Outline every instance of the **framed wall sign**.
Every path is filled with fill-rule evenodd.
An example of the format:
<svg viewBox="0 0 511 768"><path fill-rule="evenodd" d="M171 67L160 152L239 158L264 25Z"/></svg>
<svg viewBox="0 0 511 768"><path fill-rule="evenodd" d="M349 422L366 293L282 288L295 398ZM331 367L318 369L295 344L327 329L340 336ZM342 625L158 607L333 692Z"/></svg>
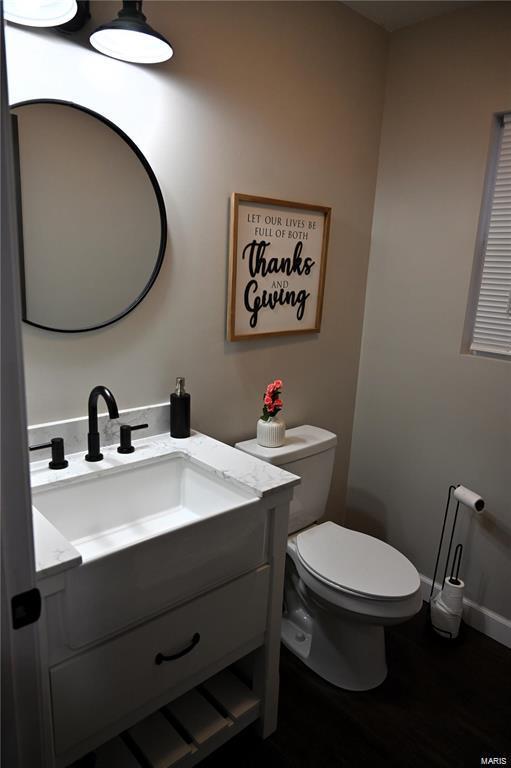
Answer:
<svg viewBox="0 0 511 768"><path fill-rule="evenodd" d="M231 215L227 335L229 340L234 341L271 335L320 332L331 208L235 193L231 196Z"/></svg>

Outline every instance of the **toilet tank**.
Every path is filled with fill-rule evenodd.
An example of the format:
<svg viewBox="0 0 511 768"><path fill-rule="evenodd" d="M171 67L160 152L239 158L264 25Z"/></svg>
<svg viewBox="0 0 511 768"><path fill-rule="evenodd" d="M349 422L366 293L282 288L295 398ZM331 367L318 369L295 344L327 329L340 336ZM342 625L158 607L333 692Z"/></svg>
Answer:
<svg viewBox="0 0 511 768"><path fill-rule="evenodd" d="M290 506L289 533L295 532L310 525L321 518L324 514L331 482L337 438L334 433L314 426L305 425L286 430L285 444L278 448L268 448L260 446L255 439L236 443L235 447L248 453L264 461L277 465L301 477L301 484L294 489L294 495Z"/></svg>

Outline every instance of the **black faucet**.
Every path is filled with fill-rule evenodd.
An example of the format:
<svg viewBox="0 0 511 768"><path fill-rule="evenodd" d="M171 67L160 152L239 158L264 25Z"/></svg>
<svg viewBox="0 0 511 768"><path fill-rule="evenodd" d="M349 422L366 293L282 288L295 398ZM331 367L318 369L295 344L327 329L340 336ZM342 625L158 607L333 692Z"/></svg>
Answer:
<svg viewBox="0 0 511 768"><path fill-rule="evenodd" d="M85 457L86 460L92 462L103 460L103 455L100 451L100 438L98 430L97 403L99 396L103 397L107 406L110 419L119 418L119 414L117 404L113 395L107 387L99 385L91 390L88 401L88 418L89 422L88 443L88 452Z"/></svg>

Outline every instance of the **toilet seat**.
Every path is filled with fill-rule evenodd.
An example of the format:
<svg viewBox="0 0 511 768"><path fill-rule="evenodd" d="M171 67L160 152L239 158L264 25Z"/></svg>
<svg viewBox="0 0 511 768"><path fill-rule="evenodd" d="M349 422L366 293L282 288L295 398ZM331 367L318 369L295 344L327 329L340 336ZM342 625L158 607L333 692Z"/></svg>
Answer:
<svg viewBox="0 0 511 768"><path fill-rule="evenodd" d="M328 587L366 599L382 601L400 601L415 595L420 588L420 579L417 571L411 562L397 550L384 542L369 535L347 529L331 522L326 522L301 532L296 537L296 550L303 567L317 579Z"/></svg>

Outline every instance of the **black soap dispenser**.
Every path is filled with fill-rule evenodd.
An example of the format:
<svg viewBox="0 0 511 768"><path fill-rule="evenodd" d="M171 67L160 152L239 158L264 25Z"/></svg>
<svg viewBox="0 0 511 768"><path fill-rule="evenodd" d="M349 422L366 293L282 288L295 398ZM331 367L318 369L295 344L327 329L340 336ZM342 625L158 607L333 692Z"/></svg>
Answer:
<svg viewBox="0 0 511 768"><path fill-rule="evenodd" d="M176 380L176 390L170 396L170 435L175 438L186 438L190 436L190 414L191 398L189 393L185 392L185 379L179 376Z"/></svg>

